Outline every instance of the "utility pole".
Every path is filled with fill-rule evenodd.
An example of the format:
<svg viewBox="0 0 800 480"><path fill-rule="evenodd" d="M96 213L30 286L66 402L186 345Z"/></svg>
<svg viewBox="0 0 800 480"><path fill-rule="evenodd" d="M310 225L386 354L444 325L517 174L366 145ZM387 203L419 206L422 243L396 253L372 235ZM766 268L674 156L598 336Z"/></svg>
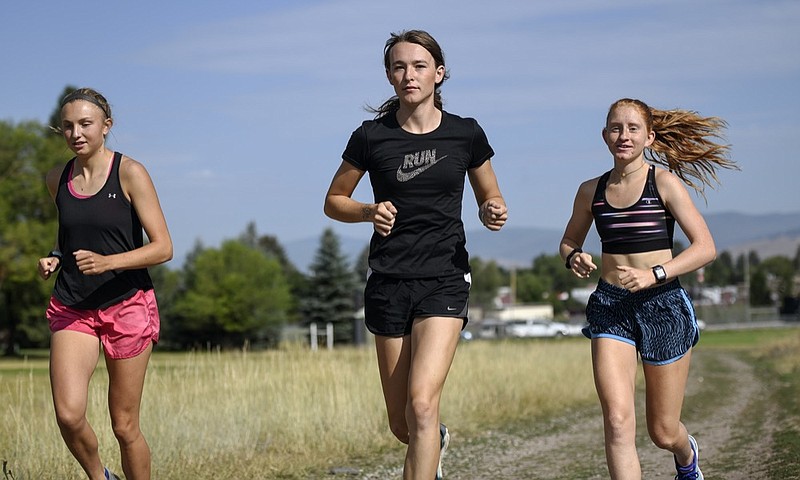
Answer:
<svg viewBox="0 0 800 480"><path fill-rule="evenodd" d="M745 322L750 323L751 319L750 301L751 297L750 284L750 257L749 252L746 252L744 260L744 271L745 293Z"/></svg>

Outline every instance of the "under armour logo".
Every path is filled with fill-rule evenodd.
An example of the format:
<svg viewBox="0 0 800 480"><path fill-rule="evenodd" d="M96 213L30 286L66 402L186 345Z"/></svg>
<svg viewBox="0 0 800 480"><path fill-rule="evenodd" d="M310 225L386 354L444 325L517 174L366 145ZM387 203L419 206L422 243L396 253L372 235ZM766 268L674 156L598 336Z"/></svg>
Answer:
<svg viewBox="0 0 800 480"><path fill-rule="evenodd" d="M116 198L116 193L109 193L108 196L108 198Z"/></svg>

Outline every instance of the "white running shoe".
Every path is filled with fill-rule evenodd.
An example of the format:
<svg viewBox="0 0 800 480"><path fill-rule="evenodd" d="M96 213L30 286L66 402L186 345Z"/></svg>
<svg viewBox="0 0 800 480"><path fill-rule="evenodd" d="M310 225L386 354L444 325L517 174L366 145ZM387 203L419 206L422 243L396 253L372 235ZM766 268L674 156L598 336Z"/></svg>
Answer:
<svg viewBox="0 0 800 480"><path fill-rule="evenodd" d="M695 439L693 436L689 435L689 441L694 455L691 466L693 467L691 472L687 473L681 473L676 459L675 463L677 472L678 472L674 480L704 480L704 477L699 467L699 448Z"/></svg>
<svg viewBox="0 0 800 480"><path fill-rule="evenodd" d="M120 477L119 477L110 471L109 472L108 468L104 467L104 473L106 480L121 480Z"/></svg>
<svg viewBox="0 0 800 480"><path fill-rule="evenodd" d="M440 455L435 480L443 480L442 465L442 459L444 456L449 444L450 438L449 430L447 428L443 423L440 423Z"/></svg>

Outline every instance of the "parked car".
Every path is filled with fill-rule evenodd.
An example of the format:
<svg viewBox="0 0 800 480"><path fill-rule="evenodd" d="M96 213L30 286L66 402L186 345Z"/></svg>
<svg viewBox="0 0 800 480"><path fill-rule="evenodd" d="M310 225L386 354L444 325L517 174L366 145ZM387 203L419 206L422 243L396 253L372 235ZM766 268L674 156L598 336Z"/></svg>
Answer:
<svg viewBox="0 0 800 480"><path fill-rule="evenodd" d="M530 337L557 337L581 335L581 326L577 325L571 325L544 319L530 319L526 320L512 321L507 324L505 328L506 335L513 337L527 338Z"/></svg>
<svg viewBox="0 0 800 480"><path fill-rule="evenodd" d="M476 334L477 338L486 339L495 339L505 337L505 332L506 322L493 318L489 318L480 322L478 330Z"/></svg>

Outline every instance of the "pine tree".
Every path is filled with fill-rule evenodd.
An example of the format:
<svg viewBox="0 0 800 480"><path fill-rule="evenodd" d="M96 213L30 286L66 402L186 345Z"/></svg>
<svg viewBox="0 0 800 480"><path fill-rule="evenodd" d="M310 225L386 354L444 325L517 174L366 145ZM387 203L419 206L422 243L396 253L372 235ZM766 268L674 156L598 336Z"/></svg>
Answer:
<svg viewBox="0 0 800 480"><path fill-rule="evenodd" d="M354 281L353 274L342 252L339 237L328 227L322 234L319 248L311 265L307 291L300 308L306 324L317 323L322 329L329 321L334 327L334 343L344 342L351 343L354 339Z"/></svg>
<svg viewBox="0 0 800 480"><path fill-rule="evenodd" d="M369 269L369 252L370 248L368 243L364 248L359 255L356 261L353 269L354 279L354 304L357 309L364 307L364 296L363 294L366 284L367 273Z"/></svg>

